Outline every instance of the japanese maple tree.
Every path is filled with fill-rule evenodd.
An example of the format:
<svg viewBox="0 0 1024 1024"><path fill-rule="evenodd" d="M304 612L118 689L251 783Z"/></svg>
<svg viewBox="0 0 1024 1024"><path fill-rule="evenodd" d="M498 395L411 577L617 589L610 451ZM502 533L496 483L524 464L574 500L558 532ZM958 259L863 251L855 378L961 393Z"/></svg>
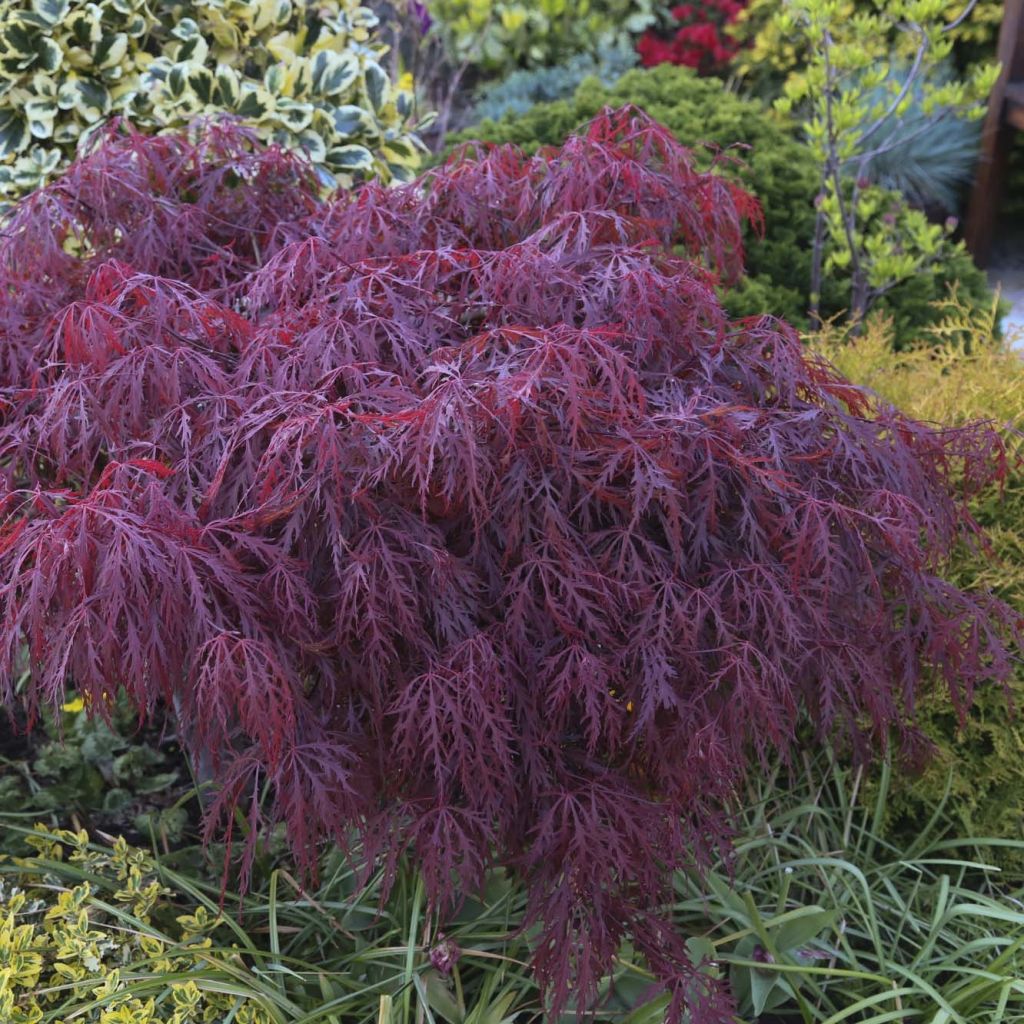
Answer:
<svg viewBox="0 0 1024 1024"><path fill-rule="evenodd" d="M414 185L389 190L372 184L323 202L310 167L227 124L210 126L201 142L112 131L102 146L15 210L1 237L0 696L34 711L74 686L95 713L122 687L144 715L160 703L176 708L185 742L211 757L222 788L209 816L210 835L229 833L238 807L258 831L283 820L297 859L309 868L327 840L389 865L406 851L416 858L439 914L479 887L486 869L503 864L529 886L529 923L542 924L534 965L554 1007L592 1005L602 974L627 936L672 996L672 1019L728 1020L729 998L695 973L682 941L659 917L675 867L698 868L728 835L727 799L752 762L792 748L799 725L869 753L891 732L912 745L914 694L938 680L962 709L979 681L1006 676L1013 619L993 598L961 592L940 574L944 554L977 532L964 501L1004 470L998 436L984 426L937 430L877 404L803 349L791 328L769 317L730 323L713 288L741 272L741 222L759 216L755 201L715 173L697 173L688 152L637 110L605 111L578 138L529 159L512 147L464 151Z"/></svg>

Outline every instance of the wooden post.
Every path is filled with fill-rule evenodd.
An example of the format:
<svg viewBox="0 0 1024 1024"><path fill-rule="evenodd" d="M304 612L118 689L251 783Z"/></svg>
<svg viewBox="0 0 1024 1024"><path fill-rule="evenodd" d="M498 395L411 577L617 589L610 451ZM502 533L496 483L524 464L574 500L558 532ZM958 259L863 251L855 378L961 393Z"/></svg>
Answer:
<svg viewBox="0 0 1024 1024"><path fill-rule="evenodd" d="M965 241L977 264L984 267L990 259L994 228L1005 189L1007 168L1013 133L1016 128L1024 128L1024 4L1024 0L1006 0L996 53L1001 66L999 79L991 94L982 132L981 151L969 202L965 228Z"/></svg>

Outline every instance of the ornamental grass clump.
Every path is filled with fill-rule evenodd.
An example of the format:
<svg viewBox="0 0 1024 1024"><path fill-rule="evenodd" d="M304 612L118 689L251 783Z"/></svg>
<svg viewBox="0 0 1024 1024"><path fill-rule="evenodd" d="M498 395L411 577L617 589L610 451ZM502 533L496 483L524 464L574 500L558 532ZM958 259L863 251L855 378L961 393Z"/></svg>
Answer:
<svg viewBox="0 0 1024 1024"><path fill-rule="evenodd" d="M579 137L529 158L514 147L466 149L410 187L366 187L323 202L308 164L225 124L198 146L185 137L118 135L17 208L1 243L3 362L0 695L33 711L73 685L95 714L122 688L142 714L172 704L188 749L207 753L222 788L208 812L209 835L228 836L246 819L246 845L282 821L298 862L310 868L324 840L365 852L391 876L404 853L419 863L434 911L442 917L498 863L528 886L527 927L538 926L533 965L554 1012L589 1006L621 943L628 939L670 995L670 1019L729 1020L730 1004L660 915L674 868L705 865L729 836L726 801L756 761L790 749L805 718L819 738L871 753L891 731L915 751L914 702L922 687L942 685L962 712L977 682L1008 675L1014 618L994 597L962 591L941 575L944 556L961 541L981 543L965 502L1006 470L999 435L981 424L941 430L872 403L770 316L730 322L713 287L741 272L743 220L760 216L754 200L724 177L695 170L690 153L637 109L604 110Z"/></svg>

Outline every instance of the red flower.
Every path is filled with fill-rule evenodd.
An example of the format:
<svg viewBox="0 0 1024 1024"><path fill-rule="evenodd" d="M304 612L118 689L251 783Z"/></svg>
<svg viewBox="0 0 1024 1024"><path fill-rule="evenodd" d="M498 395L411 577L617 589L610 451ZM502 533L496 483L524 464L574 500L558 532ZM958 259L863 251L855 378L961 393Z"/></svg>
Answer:
<svg viewBox="0 0 1024 1024"><path fill-rule="evenodd" d="M717 27L709 23L704 23L687 26L679 30L676 37L677 41L683 42L709 52L719 43Z"/></svg>
<svg viewBox="0 0 1024 1024"><path fill-rule="evenodd" d="M746 5L745 0L700 0L700 2L679 4L668 10L678 26L669 40L652 31L645 33L637 43L637 51L643 66L648 67L667 62L690 67L703 74L711 74L728 64L739 48L739 44L724 33L725 27L734 22Z"/></svg>
<svg viewBox="0 0 1024 1024"><path fill-rule="evenodd" d="M662 63L670 62L675 63L672 43L661 39L652 33L648 32L641 37L637 44L637 51L644 67L652 67Z"/></svg>

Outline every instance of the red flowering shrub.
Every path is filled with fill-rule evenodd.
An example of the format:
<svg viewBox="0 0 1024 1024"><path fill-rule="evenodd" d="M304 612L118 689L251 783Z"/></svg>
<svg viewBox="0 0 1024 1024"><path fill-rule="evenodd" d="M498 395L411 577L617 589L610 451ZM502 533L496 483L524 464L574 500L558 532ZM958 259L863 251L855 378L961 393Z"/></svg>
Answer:
<svg viewBox="0 0 1024 1024"><path fill-rule="evenodd" d="M734 58L741 44L726 31L746 6L746 0L703 0L699 2L682 4L670 8L671 24L664 30L647 30L637 42L637 50L643 66L650 67L663 63L689 66L702 74L711 74L721 70Z"/></svg>
<svg viewBox="0 0 1024 1024"><path fill-rule="evenodd" d="M208 824L229 834L237 807L258 832L280 820L299 860L310 867L323 840L351 844L387 865L411 851L442 914L498 862L522 877L530 891L529 923L542 923L534 965L557 1010L571 994L585 1008L623 938L628 936L672 995L672 1019L727 1020L730 1007L658 917L674 868L698 866L729 833L723 803L753 758L789 749L803 715L819 733L870 749L891 727L911 741L913 697L925 678L941 678L962 707L978 680L1007 674L1009 613L993 600L961 592L938 573L944 552L974 529L962 501L1001 472L1001 446L984 427L940 431L870 405L864 394L804 352L792 330L768 317L732 324L716 301L712 280L740 272L741 219L759 214L750 198L715 174L700 174L668 132L631 109L601 114L583 136L530 159L510 147L460 155L413 187L369 186L321 203L310 168L280 151L261 151L240 128L216 126L198 148L183 138L118 136L17 208L0 241L3 517L0 529L0 694L5 702L59 702L71 682L97 713L121 686L142 712L173 701L187 745L211 752L222 787Z"/></svg>

